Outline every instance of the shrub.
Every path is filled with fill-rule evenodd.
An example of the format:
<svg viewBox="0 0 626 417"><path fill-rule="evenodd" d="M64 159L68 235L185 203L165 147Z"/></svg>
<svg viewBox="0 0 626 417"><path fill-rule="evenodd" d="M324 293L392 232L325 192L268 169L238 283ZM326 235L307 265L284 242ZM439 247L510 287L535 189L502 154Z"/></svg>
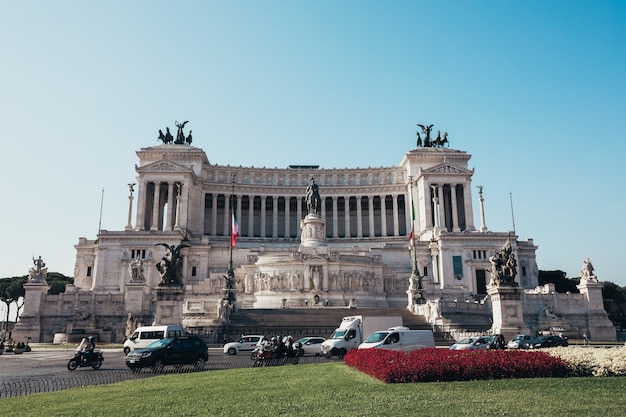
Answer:
<svg viewBox="0 0 626 417"><path fill-rule="evenodd" d="M506 351L481 351L471 350L461 351L432 348L407 353L378 349L356 349L349 352L344 358L346 364L387 383L412 382L456 381L514 378L555 377L563 377L568 375L568 366L566 362L559 358L551 356L544 352Z"/></svg>
<svg viewBox="0 0 626 417"><path fill-rule="evenodd" d="M558 348L541 349L551 355L559 358L568 363L570 369L569 376L594 376L598 377L607 376L626 376L626 347L602 348L572 348L556 347Z"/></svg>

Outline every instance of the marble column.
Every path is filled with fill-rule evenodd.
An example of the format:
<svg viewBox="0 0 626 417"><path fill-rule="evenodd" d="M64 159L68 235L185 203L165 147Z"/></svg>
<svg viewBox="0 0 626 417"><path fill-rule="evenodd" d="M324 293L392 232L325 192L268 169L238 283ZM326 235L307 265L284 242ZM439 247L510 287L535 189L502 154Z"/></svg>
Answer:
<svg viewBox="0 0 626 417"><path fill-rule="evenodd" d="M374 203L372 194L367 196L368 200L368 206L369 228L369 237L374 237L375 235L375 226L374 207Z"/></svg>
<svg viewBox="0 0 626 417"><path fill-rule="evenodd" d="M333 195L332 199L333 211L333 238L337 238L338 236L338 197Z"/></svg>
<svg viewBox="0 0 626 417"><path fill-rule="evenodd" d="M133 188L134 184L130 185L129 183L130 191L129 198L128 219L127 224L125 228L126 231L129 231L133 229L131 224L132 218L132 213L133 193Z"/></svg>
<svg viewBox="0 0 626 417"><path fill-rule="evenodd" d="M397 200L398 196L396 195L392 195L393 213L393 218L394 236L399 236L399 222L398 205Z"/></svg>
<svg viewBox="0 0 626 417"><path fill-rule="evenodd" d="M301 197L297 197L297 216L296 223L297 227L296 228L296 234L298 238L301 236L301 229L299 226L299 221L303 219L302 212L302 208L303 198Z"/></svg>
<svg viewBox="0 0 626 417"><path fill-rule="evenodd" d="M217 233L217 209L218 195L216 194L212 194L212 199L211 220L211 235L216 237Z"/></svg>
<svg viewBox="0 0 626 417"><path fill-rule="evenodd" d="M459 225L460 224L458 214L458 210L456 194L456 189L457 185L455 184L450 184L451 195L452 215L453 226L452 231L455 232L459 232L461 231Z"/></svg>
<svg viewBox="0 0 626 417"><path fill-rule="evenodd" d="M358 239L363 237L362 216L362 209L361 204L362 200L362 196L357 196L356 198L357 210L357 235Z"/></svg>
<svg viewBox="0 0 626 417"><path fill-rule="evenodd" d="M164 230L173 230L174 221L175 205L174 207L175 201L176 196L177 198L177 192L175 192L174 182L168 182L168 201L167 205L168 209L167 213L167 217L165 220ZM178 199L176 199L176 203L179 203Z"/></svg>
<svg viewBox="0 0 626 417"><path fill-rule="evenodd" d="M231 197L230 195L226 195L224 196L225 200L224 204L223 221L223 235L226 236L230 236L230 214L232 209L231 208Z"/></svg>
<svg viewBox="0 0 626 417"><path fill-rule="evenodd" d="M254 204L255 196L253 195L249 195L248 198L248 237L254 237Z"/></svg>
<svg viewBox="0 0 626 417"><path fill-rule="evenodd" d="M152 222L150 230L155 231L159 230L159 214L160 204L159 206L160 200L160 182L156 181L154 183L154 198L152 212Z"/></svg>
<svg viewBox="0 0 626 417"><path fill-rule="evenodd" d="M349 238L351 237L350 228L350 214L349 201L349 197L345 196L347 197L344 197L344 209L345 231L344 236L345 238Z"/></svg>
<svg viewBox="0 0 626 417"><path fill-rule="evenodd" d="M266 236L266 196L261 196L261 219L260 232L261 238L267 237Z"/></svg>
<svg viewBox="0 0 626 417"><path fill-rule="evenodd" d="M278 236L278 197L276 196L272 196L272 238L277 238Z"/></svg>
<svg viewBox="0 0 626 417"><path fill-rule="evenodd" d="M237 203L236 204L236 217L239 224L241 224L242 218L242 195L237 195L236 198ZM240 237L241 235L241 230L240 232Z"/></svg>
<svg viewBox="0 0 626 417"><path fill-rule="evenodd" d="M285 216L285 228L284 237L289 238L290 236L290 203L291 197L286 196L284 199L285 199L285 212L284 210Z"/></svg>
<svg viewBox="0 0 626 417"><path fill-rule="evenodd" d="M381 233L382 237L387 237L387 224L386 203L386 198L385 194L380 196L381 200Z"/></svg>

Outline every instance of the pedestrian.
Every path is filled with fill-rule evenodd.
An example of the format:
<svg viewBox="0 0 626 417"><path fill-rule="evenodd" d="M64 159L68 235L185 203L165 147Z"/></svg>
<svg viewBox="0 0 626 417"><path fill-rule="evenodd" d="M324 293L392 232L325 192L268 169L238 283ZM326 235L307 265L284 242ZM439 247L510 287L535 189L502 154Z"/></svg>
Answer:
<svg viewBox="0 0 626 417"><path fill-rule="evenodd" d="M588 338L586 334L587 333L583 333L582 337L583 339L583 343L584 345L588 345Z"/></svg>

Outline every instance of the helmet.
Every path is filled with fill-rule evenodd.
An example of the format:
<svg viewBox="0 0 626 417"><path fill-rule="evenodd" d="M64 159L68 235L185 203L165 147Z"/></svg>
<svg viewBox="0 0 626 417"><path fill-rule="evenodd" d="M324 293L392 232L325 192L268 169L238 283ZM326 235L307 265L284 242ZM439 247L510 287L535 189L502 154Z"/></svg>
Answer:
<svg viewBox="0 0 626 417"><path fill-rule="evenodd" d="M93 337L95 336L89 336L88 339L89 342L93 343L95 338Z"/></svg>

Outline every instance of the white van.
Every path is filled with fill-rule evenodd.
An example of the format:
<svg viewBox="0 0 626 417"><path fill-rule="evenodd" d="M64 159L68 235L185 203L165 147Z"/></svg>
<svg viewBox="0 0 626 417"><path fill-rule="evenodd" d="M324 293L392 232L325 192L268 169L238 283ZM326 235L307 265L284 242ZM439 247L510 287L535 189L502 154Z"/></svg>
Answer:
<svg viewBox="0 0 626 417"><path fill-rule="evenodd" d="M434 336L432 330L409 330L407 327L401 326L389 328L387 331L380 331L372 333L359 347L359 349L376 348L401 351L406 352L424 348L435 348Z"/></svg>
<svg viewBox="0 0 626 417"><path fill-rule="evenodd" d="M145 347L156 340L162 339L179 337L183 335L183 331L181 325L164 325L160 326L146 326L137 328L131 336L130 338L125 341L123 350L126 355L132 350L137 349L141 349Z"/></svg>

